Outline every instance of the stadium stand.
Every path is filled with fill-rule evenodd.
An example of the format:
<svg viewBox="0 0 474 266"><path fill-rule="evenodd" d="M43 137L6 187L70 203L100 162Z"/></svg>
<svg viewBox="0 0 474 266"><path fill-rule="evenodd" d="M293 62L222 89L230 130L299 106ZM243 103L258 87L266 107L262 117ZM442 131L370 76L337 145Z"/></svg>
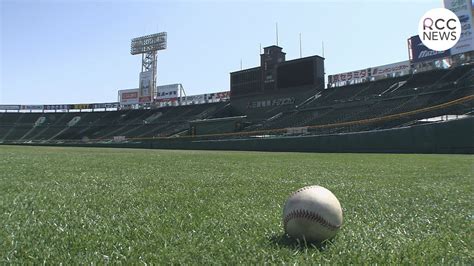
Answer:
<svg viewBox="0 0 474 266"><path fill-rule="evenodd" d="M474 70L472 65L466 65L451 69L433 70L412 75L386 79L374 82L362 83L342 87L330 88L322 92L321 96L293 110L279 114L277 118L261 122L259 127L251 127L246 131L265 130L293 127L333 124L343 122L368 119L412 111L457 99L465 96L474 94ZM471 103L459 109L445 109L446 113L460 114L469 112L473 108ZM321 130L317 133L324 133L345 132L363 129L359 127L352 127L350 128ZM424 114L420 119L436 115L440 112ZM366 130L370 131L371 127L362 127ZM379 124L371 129L381 128ZM407 123L402 118L400 124ZM398 123L390 123L391 128Z"/></svg>
<svg viewBox="0 0 474 266"><path fill-rule="evenodd" d="M2 113L0 117L1 121L0 132L0 140L37 141L62 140L103 139L113 138L113 136L142 137L170 136L183 131L187 131L189 126L189 121L197 119L209 118L221 111L229 104L225 102L215 103L157 108L159 109L113 111L109 112L57 113Z"/></svg>
<svg viewBox="0 0 474 266"><path fill-rule="evenodd" d="M12 112L0 113L0 142L39 142L73 140L78 141L96 140L111 141L116 136L123 136L127 139L139 139L190 135L190 121L250 115L257 118L237 128L244 135L253 134L287 134L287 128L309 127L305 134L331 134L392 128L421 123L420 120L443 115L460 115L473 113L473 100L430 110L430 107L444 104L468 96L474 95L474 70L473 63L449 69L438 69L397 77L339 87L333 87L316 92L298 106L275 106L265 109L249 109L245 114L234 109L231 102L225 102L172 106L151 109L90 112L70 112L38 113ZM237 134L228 134L230 138L241 137ZM375 122L365 122L372 119L380 119ZM210 128L205 132L213 132Z"/></svg>

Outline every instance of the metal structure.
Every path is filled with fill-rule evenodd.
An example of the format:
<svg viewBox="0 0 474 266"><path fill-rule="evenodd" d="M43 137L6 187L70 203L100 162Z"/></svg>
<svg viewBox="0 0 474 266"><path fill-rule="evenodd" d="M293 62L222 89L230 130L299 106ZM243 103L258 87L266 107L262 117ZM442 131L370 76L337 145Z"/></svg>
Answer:
<svg viewBox="0 0 474 266"><path fill-rule="evenodd" d="M142 54L142 61L140 77L140 103L153 102L156 88L157 66L157 51L166 49L167 43L167 32L162 32L160 33L135 38L131 40L131 54L134 55L138 54Z"/></svg>

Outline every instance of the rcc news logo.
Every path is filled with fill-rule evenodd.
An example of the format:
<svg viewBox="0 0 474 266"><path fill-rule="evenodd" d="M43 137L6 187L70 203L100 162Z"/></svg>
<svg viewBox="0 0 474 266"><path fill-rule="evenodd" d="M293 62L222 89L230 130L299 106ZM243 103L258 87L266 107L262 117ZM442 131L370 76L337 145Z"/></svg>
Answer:
<svg viewBox="0 0 474 266"><path fill-rule="evenodd" d="M453 12L448 9L442 8L436 8L425 13L419 21L418 32L421 40L424 45L430 49L436 51L444 51L452 48L459 40L461 36L461 25L458 17Z"/></svg>

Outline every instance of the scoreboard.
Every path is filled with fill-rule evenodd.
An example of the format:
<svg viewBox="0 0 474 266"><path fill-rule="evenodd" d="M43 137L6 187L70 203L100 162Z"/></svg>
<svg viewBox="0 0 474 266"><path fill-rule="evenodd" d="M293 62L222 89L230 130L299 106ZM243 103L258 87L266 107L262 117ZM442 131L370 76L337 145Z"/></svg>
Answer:
<svg viewBox="0 0 474 266"><path fill-rule="evenodd" d="M266 62L269 60L262 60L261 66L230 73L231 98L263 94L271 94L307 90L324 89L324 58L317 56L312 56L293 60L285 61L281 60L282 56L279 56L279 62L270 65Z"/></svg>

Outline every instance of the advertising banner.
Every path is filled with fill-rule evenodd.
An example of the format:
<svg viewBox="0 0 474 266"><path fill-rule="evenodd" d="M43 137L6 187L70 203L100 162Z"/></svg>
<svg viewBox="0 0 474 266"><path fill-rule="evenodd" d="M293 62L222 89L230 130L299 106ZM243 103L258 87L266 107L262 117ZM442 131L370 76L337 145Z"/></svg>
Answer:
<svg viewBox="0 0 474 266"><path fill-rule="evenodd" d="M21 110L43 110L43 105L21 105Z"/></svg>
<svg viewBox="0 0 474 266"><path fill-rule="evenodd" d="M186 96L185 101L186 103L191 104L197 104L204 103L205 101L205 95L203 94L199 95Z"/></svg>
<svg viewBox="0 0 474 266"><path fill-rule="evenodd" d="M180 84L169 84L171 85L167 85L157 86L157 100L160 101L166 101L177 100L177 99L179 95Z"/></svg>
<svg viewBox="0 0 474 266"><path fill-rule="evenodd" d="M216 99L223 100L229 99L230 97L230 91L226 91L224 92L218 92L214 95L216 95Z"/></svg>
<svg viewBox="0 0 474 266"><path fill-rule="evenodd" d="M119 98L120 104L138 104L139 102L139 89L130 89L126 90L120 90L119 93Z"/></svg>
<svg viewBox="0 0 474 266"><path fill-rule="evenodd" d="M106 108L106 103L95 103L97 104L92 104L92 108L95 109L102 109Z"/></svg>
<svg viewBox="0 0 474 266"><path fill-rule="evenodd" d="M219 92L207 94L205 94L205 99L209 101L210 102L219 102L227 100L230 98L230 91L226 91L224 92Z"/></svg>
<svg viewBox="0 0 474 266"><path fill-rule="evenodd" d="M105 108L117 108L119 107L119 103L106 103L105 106Z"/></svg>
<svg viewBox="0 0 474 266"><path fill-rule="evenodd" d="M74 104L71 109L92 109L92 105L88 104Z"/></svg>
<svg viewBox="0 0 474 266"><path fill-rule="evenodd" d="M473 8L471 0L444 0L444 7L450 10L457 15L461 24L461 36L459 40L454 47L450 49L451 51L451 55L468 52L474 50L474 37L473 26L474 28L473 19Z"/></svg>
<svg viewBox="0 0 474 266"><path fill-rule="evenodd" d="M348 72L328 76L329 83L345 82L348 81L363 79L368 77L370 72L370 69L364 69L360 70Z"/></svg>
<svg viewBox="0 0 474 266"><path fill-rule="evenodd" d="M62 105L44 105L44 110L67 110L72 108L72 106L70 105L64 104Z"/></svg>
<svg viewBox="0 0 474 266"><path fill-rule="evenodd" d="M150 103L151 101L151 96L146 96L142 97L139 97L139 103Z"/></svg>
<svg viewBox="0 0 474 266"><path fill-rule="evenodd" d="M408 40L408 45L410 60L415 63L421 62L423 61L439 59L445 57L450 56L450 50L442 51L435 51L428 48L423 44L419 36L417 35L410 37Z"/></svg>
<svg viewBox="0 0 474 266"><path fill-rule="evenodd" d="M141 72L140 75L139 97L139 101L140 103L145 102L150 102L151 100L152 91L153 75L152 71L148 71L144 72Z"/></svg>
<svg viewBox="0 0 474 266"><path fill-rule="evenodd" d="M371 75L372 77L383 76L399 76L407 74L411 73L410 72L411 66L409 61L402 61L404 62L400 62L381 66L371 68Z"/></svg>
<svg viewBox="0 0 474 266"><path fill-rule="evenodd" d="M0 110L18 110L20 109L20 105L0 105Z"/></svg>

